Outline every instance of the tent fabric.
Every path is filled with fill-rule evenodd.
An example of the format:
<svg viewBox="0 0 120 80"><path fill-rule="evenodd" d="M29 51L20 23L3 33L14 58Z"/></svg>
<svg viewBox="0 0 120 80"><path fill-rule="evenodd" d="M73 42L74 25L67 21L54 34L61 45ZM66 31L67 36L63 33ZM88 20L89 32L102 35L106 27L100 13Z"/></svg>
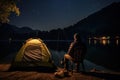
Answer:
<svg viewBox="0 0 120 80"><path fill-rule="evenodd" d="M41 39L28 39L24 45L22 47L18 53L15 59L16 62L23 61L27 59L30 59L27 61L29 61L32 60L30 61L36 60L36 61L40 60L43 61L48 62L51 57L51 55L47 47L43 42Z"/></svg>
<svg viewBox="0 0 120 80"><path fill-rule="evenodd" d="M27 42L24 44L23 45L17 54L15 58L13 66L16 67L16 66L23 67L35 67L33 66L42 67L47 67L51 68L55 67L51 60L51 54L44 42L40 39L40 38L36 39L31 38L25 41Z"/></svg>
<svg viewBox="0 0 120 80"><path fill-rule="evenodd" d="M29 61L39 61L46 60L41 58L45 55L43 53L42 55L42 50L40 46L38 45L33 45L35 44L31 45L30 45L27 47L26 48L24 52L24 54L22 60L22 61L26 61L24 62Z"/></svg>

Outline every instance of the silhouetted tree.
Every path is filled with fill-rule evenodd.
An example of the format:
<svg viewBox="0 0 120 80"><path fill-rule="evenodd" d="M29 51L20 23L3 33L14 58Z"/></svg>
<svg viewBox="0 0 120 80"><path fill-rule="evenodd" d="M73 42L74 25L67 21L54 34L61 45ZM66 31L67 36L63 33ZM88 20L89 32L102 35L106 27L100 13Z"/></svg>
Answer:
<svg viewBox="0 0 120 80"><path fill-rule="evenodd" d="M9 22L8 16L9 17L11 13L12 12L13 12L17 14L19 17L20 12L19 9L16 4L17 4L18 0L0 0L0 23L4 23Z"/></svg>

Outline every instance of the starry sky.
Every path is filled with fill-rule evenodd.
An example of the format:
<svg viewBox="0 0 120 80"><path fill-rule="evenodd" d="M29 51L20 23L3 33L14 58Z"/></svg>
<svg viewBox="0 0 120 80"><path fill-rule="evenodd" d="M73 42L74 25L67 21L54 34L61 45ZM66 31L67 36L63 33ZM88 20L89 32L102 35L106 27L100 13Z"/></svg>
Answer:
<svg viewBox="0 0 120 80"><path fill-rule="evenodd" d="M11 14L10 18L10 22L9 23L18 27L22 27L26 26L31 28L35 30L36 29L38 29L42 31L49 31L53 29L61 28L62 29L71 25L72 25L88 16L93 13L96 12L109 5L113 2L120 2L120 0L22 0L17 4L20 9L21 13L20 16L16 16L15 14Z"/></svg>

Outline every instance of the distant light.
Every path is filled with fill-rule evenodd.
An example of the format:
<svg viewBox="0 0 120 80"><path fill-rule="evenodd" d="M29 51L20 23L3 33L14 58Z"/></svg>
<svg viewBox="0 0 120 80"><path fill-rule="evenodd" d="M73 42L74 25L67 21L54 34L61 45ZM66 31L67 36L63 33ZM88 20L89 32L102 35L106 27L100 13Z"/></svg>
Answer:
<svg viewBox="0 0 120 80"><path fill-rule="evenodd" d="M97 42L96 38L94 41L94 44L98 43Z"/></svg>
<svg viewBox="0 0 120 80"><path fill-rule="evenodd" d="M102 39L108 39L104 36L102 37L100 38Z"/></svg>
<svg viewBox="0 0 120 80"><path fill-rule="evenodd" d="M89 39L93 39L89 37L88 39L91 40Z"/></svg>
<svg viewBox="0 0 120 80"><path fill-rule="evenodd" d="M107 39L110 39L110 36L107 36Z"/></svg>
<svg viewBox="0 0 120 80"><path fill-rule="evenodd" d="M119 40L116 40L116 44L118 45L119 44Z"/></svg>
<svg viewBox="0 0 120 80"><path fill-rule="evenodd" d="M108 43L109 45L109 39L108 41L109 36L108 38L104 36L100 38L100 42L104 45L106 45Z"/></svg>
<svg viewBox="0 0 120 80"><path fill-rule="evenodd" d="M89 38L89 44L91 44L91 39L93 39L89 37L88 40Z"/></svg>
<svg viewBox="0 0 120 80"><path fill-rule="evenodd" d="M99 39L97 37L93 37L95 39Z"/></svg>
<svg viewBox="0 0 120 80"><path fill-rule="evenodd" d="M107 41L106 40L102 40L102 44L105 45L107 44Z"/></svg>
<svg viewBox="0 0 120 80"><path fill-rule="evenodd" d="M118 36L114 37L116 38L116 43L118 46L119 42L120 37Z"/></svg>
<svg viewBox="0 0 120 80"><path fill-rule="evenodd" d="M119 36L114 37L117 39L119 39L120 37Z"/></svg>
<svg viewBox="0 0 120 80"><path fill-rule="evenodd" d="M11 43L12 39L13 38L9 38L9 45Z"/></svg>

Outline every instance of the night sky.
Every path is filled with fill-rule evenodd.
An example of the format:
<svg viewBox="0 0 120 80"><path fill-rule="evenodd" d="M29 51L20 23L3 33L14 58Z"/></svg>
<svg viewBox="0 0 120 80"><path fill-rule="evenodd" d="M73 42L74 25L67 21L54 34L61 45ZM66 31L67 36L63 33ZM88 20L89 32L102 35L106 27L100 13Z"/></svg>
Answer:
<svg viewBox="0 0 120 80"><path fill-rule="evenodd" d="M63 28L74 24L82 19L83 19L93 13L96 12L105 7L113 2L117 2L120 1L120 0L21 0L18 4L19 7L21 12L20 16L17 17L15 14L12 14L10 17L10 24L15 25L19 27L22 27L27 26L33 29L38 29L42 31L44 30L47 31L54 29L61 28Z"/></svg>

